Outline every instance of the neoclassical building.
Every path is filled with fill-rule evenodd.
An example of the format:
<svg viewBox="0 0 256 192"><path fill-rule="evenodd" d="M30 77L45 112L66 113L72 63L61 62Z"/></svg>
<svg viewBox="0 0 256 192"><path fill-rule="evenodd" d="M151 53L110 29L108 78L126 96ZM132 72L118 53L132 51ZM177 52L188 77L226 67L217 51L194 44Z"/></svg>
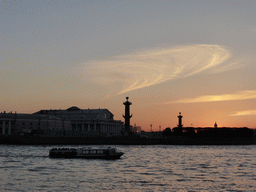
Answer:
<svg viewBox="0 0 256 192"><path fill-rule="evenodd" d="M59 109L55 110L41 110L33 114L38 114L49 115L57 117L71 122L71 126L69 130L67 131L66 131L65 135L76 136L98 136L96 135L103 136L116 136L121 135L123 127L123 123L119 120L115 120L113 119L114 115L107 109L81 109L75 106L74 106L64 110Z"/></svg>
<svg viewBox="0 0 256 192"><path fill-rule="evenodd" d="M51 135L55 135L60 133L64 131L61 130L68 130L71 125L71 123L70 122L57 117L48 115L28 114L9 113L3 112L4 113L0 113L0 135L19 135L32 134Z"/></svg>
<svg viewBox="0 0 256 192"><path fill-rule="evenodd" d="M117 136L121 135L124 127L123 122L113 119L113 114L107 109L81 109L77 107L73 106L65 110L57 109L59 110L41 110L32 114L5 113L7 112L0 113L0 135L14 135L35 134L49 136L81 136L85 137L104 136Z"/></svg>

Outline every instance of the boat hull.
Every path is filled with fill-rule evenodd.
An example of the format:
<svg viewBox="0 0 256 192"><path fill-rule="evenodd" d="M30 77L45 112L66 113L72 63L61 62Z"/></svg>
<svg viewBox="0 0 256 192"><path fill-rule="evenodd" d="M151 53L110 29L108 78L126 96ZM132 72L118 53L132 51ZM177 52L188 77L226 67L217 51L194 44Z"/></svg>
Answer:
<svg viewBox="0 0 256 192"><path fill-rule="evenodd" d="M86 156L72 155L66 154L68 155L63 154L65 155L49 155L49 157L54 158L74 158L89 159L120 159L120 157L124 154L122 153L120 154L106 156L104 155L105 156L100 156L94 155L96 156L92 155L94 156Z"/></svg>

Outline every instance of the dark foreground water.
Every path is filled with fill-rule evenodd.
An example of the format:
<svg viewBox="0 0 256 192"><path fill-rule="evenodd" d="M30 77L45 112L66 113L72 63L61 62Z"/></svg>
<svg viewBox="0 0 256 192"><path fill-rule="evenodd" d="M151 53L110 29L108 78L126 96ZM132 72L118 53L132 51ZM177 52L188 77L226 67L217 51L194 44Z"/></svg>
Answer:
<svg viewBox="0 0 256 192"><path fill-rule="evenodd" d="M113 146L125 153L119 160L97 160L75 159L52 159L48 157L48 150L55 146L22 146L0 145L0 191L108 191L209 191L256 191L256 145L240 146L165 146L161 145L151 146Z"/></svg>

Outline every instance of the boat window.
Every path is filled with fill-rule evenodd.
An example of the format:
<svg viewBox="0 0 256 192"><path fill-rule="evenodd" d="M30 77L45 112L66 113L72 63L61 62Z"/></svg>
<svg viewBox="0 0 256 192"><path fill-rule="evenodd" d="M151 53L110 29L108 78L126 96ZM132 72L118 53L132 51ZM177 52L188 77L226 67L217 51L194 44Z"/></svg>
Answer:
<svg viewBox="0 0 256 192"><path fill-rule="evenodd" d="M103 151L102 150L98 150L97 153L99 154L103 154Z"/></svg>
<svg viewBox="0 0 256 192"><path fill-rule="evenodd" d="M83 154L89 154L89 151L83 151Z"/></svg>
<svg viewBox="0 0 256 192"><path fill-rule="evenodd" d="M92 150L91 149L90 154L96 154L96 150Z"/></svg>

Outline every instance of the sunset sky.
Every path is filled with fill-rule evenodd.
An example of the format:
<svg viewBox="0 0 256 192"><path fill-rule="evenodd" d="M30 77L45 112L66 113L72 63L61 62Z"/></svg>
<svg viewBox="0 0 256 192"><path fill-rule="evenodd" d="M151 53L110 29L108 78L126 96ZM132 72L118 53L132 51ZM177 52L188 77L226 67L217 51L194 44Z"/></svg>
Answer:
<svg viewBox="0 0 256 192"><path fill-rule="evenodd" d="M123 121L124 105L127 95L132 103L131 108L132 117L131 124L141 126L143 130L149 131L151 123L154 131L158 131L160 125L162 130L168 127L175 127L178 122L177 117L181 111L184 126L205 127L213 127L215 122L221 127L245 127L256 128L256 1L241 1L231 0L219 1L145 0L134 1L110 0L103 1L91 0L84 1L56 0L1 0L0 26L0 111L24 113L31 113L44 109L66 109L72 106L76 106L83 109L106 108L114 114L114 119Z"/></svg>

